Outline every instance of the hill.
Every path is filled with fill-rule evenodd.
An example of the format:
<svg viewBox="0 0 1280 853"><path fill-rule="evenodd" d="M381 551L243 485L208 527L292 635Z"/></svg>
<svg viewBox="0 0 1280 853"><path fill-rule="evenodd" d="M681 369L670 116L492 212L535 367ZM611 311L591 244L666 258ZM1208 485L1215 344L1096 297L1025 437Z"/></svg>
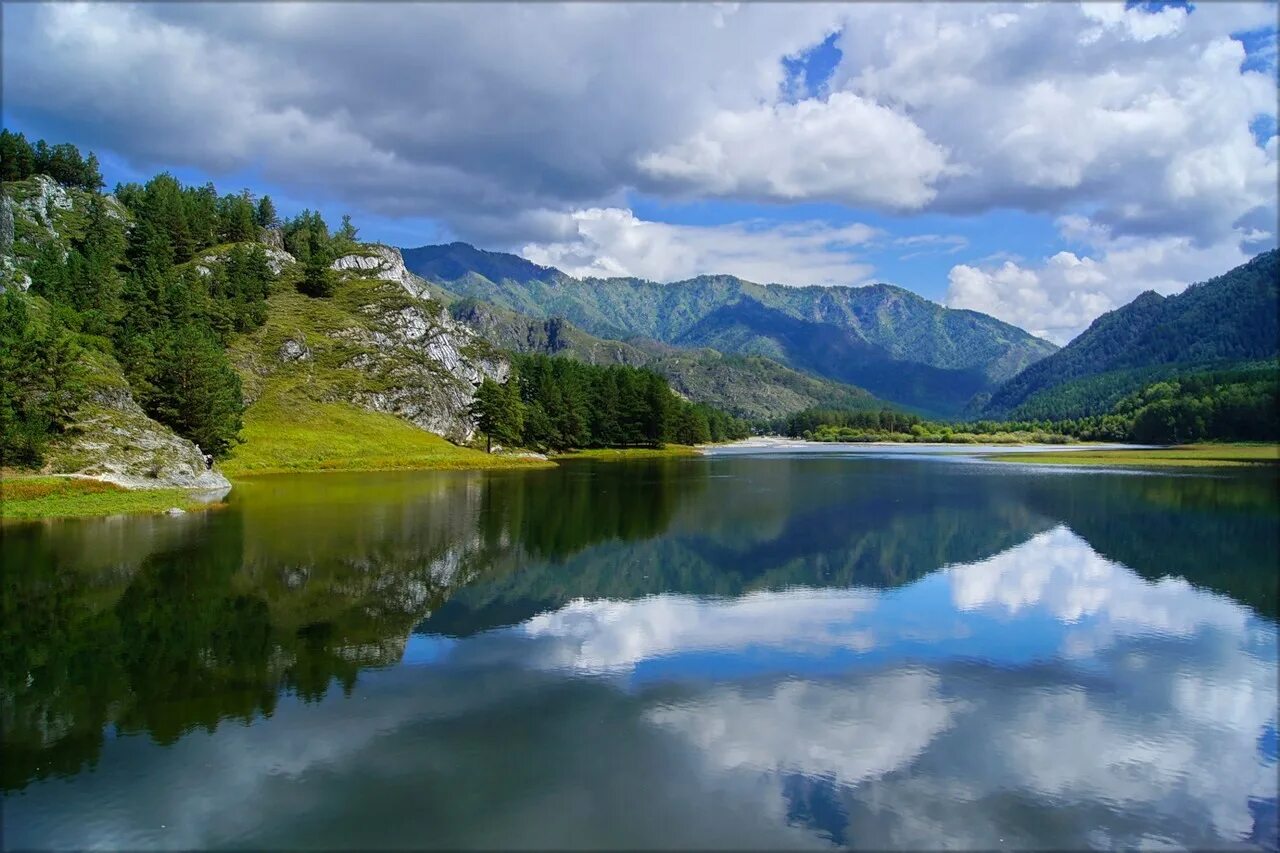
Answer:
<svg viewBox="0 0 1280 853"><path fill-rule="evenodd" d="M1180 294L1164 297L1152 292L1145 292L1127 305L1099 317L1089 328L1060 351L1022 371L999 388L985 406L986 415L1019 418L1071 418L1104 413L1130 393L1165 378L1273 359L1280 353L1280 329L1277 318L1280 307L1280 251L1271 250L1212 280L1192 285Z"/></svg>
<svg viewBox="0 0 1280 853"><path fill-rule="evenodd" d="M944 307L901 288L882 284L865 287L793 287L755 284L732 276L705 276L665 284L634 278L578 279L512 255L479 250L463 242L402 250L407 267L416 274L455 293L542 319L562 317L593 336L623 341L639 337L683 347L709 347L728 354L769 357L793 369L862 388L885 400L936 414L958 414L975 395L988 393L1022 369L1056 351L1054 345L984 314Z"/></svg>
<svg viewBox="0 0 1280 853"><path fill-rule="evenodd" d="M343 467L503 467L528 460L491 456L449 442L469 442L476 429L470 406L479 383L509 377L507 357L451 318L419 278L409 275L396 249L358 242L350 225L334 233L311 211L281 223L268 203L243 194L218 197L212 187L184 187L168 174L103 195L95 173L77 185L34 173L0 185L0 460L6 468L97 478L130 488L228 489L223 471L234 473Z"/></svg>
<svg viewBox="0 0 1280 853"><path fill-rule="evenodd" d="M695 402L705 403L739 417L766 420L812 407L851 409L880 408L884 403L862 389L802 373L763 356L726 355L712 348L682 348L645 338L634 338L629 341L606 340L587 333L562 318L540 319L469 298L459 298L450 305L450 314L496 346L518 353L537 353L567 357L595 365L622 364L647 367L664 376L678 393Z"/></svg>

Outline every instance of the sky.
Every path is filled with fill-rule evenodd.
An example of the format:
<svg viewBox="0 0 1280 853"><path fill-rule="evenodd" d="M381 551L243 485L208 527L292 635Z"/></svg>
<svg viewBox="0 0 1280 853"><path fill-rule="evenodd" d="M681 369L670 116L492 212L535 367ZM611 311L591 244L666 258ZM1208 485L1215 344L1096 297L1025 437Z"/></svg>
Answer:
<svg viewBox="0 0 1280 853"><path fill-rule="evenodd" d="M634 275L665 282L713 272L790 285L894 283L953 307L983 311L1060 343L1145 290L1172 293L1234 267L1277 243L1277 8L1275 3L1006 4L382 4L378 3L6 4L3 11L3 126L96 151L109 186L168 170L184 180L270 194L285 214L318 207L333 222L349 211L365 238L405 247L461 239L582 275Z"/></svg>

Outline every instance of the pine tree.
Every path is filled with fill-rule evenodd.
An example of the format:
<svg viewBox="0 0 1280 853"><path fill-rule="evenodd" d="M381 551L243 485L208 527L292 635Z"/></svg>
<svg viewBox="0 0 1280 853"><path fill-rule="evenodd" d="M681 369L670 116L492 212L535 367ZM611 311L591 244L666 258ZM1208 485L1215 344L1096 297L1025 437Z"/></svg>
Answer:
<svg viewBox="0 0 1280 853"><path fill-rule="evenodd" d="M264 195L258 202L255 214L255 220L257 225L261 228L269 229L278 227L280 223L275 206L270 196Z"/></svg>
<svg viewBox="0 0 1280 853"><path fill-rule="evenodd" d="M486 450L491 452L494 439L506 446L519 444L524 426L523 406L519 398L515 382L500 384L486 376L475 392L470 411L477 424L477 429L486 436Z"/></svg>
<svg viewBox="0 0 1280 853"><path fill-rule="evenodd" d="M155 417L195 443L204 451L216 457L223 455L237 439L242 423L243 402L239 377L232 368L213 331L205 325L195 322L164 329L159 336L155 369L150 383L155 390L144 399L144 407Z"/></svg>

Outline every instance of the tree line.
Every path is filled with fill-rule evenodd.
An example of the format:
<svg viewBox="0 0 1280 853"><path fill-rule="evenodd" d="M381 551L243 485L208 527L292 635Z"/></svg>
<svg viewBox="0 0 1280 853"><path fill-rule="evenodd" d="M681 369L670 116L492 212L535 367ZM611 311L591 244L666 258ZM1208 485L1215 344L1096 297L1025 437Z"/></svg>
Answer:
<svg viewBox="0 0 1280 853"><path fill-rule="evenodd" d="M650 370L623 365L600 366L538 354L513 357L512 376L504 384L486 378L477 389L472 411L487 442L557 451L586 448L642 446L657 447L667 443L694 444L743 438L750 433L747 423L712 407L683 400L672 392L665 378Z"/></svg>
<svg viewBox="0 0 1280 853"><path fill-rule="evenodd" d="M103 186L98 160L92 152L84 158L76 146L64 143L50 146L43 138L32 145L22 133L14 133L6 129L0 131L0 182L18 181L40 174L46 175L64 185L95 192Z"/></svg>
<svg viewBox="0 0 1280 853"><path fill-rule="evenodd" d="M985 419L959 422L928 421L917 416L885 409L879 412L809 409L769 423L768 428L790 436L829 441L905 440L910 441L965 442L1000 440L1059 442L1072 439L1160 444L1174 444L1201 441L1280 441L1280 371L1275 363L1257 363L1229 369L1191 373L1147 384L1141 389L1122 398L1107 413L1067 419L1029 418L1014 420Z"/></svg>

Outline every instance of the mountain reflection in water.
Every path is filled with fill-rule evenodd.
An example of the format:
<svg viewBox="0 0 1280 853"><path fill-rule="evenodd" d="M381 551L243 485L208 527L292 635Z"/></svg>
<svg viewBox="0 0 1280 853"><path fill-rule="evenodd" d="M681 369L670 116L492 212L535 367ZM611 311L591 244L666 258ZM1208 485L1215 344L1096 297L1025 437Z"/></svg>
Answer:
<svg viewBox="0 0 1280 853"><path fill-rule="evenodd" d="M7 843L18 847L763 846L940 847L1276 844L1276 546L1280 525L1274 477L1056 474L961 461L768 456L575 465L538 473L333 475L263 479L235 490L230 509L202 516L57 522L4 528L3 775Z"/></svg>

